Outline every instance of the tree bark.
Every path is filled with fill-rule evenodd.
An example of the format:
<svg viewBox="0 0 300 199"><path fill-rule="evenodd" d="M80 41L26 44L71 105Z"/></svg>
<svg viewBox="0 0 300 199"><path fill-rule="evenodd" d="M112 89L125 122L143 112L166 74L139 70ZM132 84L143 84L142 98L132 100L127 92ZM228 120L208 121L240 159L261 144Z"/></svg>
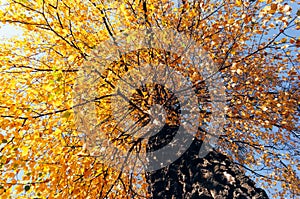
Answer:
<svg viewBox="0 0 300 199"><path fill-rule="evenodd" d="M254 182L236 165L226 156L215 151L211 151L208 155L203 158L198 158L198 153L201 147L202 141L195 139L189 148L179 159L167 166L158 170L148 172L146 176L149 184L149 190L153 199L198 199L222 199L226 198L231 199L267 199L268 197L264 190L256 187ZM154 135L149 143L148 150L154 150L158 149L163 141L162 134L160 134L160 139L155 139ZM149 157L150 161L155 161L155 157Z"/></svg>

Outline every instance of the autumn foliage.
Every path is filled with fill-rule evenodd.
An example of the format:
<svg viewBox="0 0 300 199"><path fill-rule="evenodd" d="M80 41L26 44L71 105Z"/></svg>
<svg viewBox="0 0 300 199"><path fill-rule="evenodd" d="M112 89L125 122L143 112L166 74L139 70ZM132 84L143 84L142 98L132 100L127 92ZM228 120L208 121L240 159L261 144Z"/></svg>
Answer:
<svg viewBox="0 0 300 199"><path fill-rule="evenodd" d="M10 0L1 2L0 17L1 26L5 24L21 27L22 35L0 42L0 198L143 198L149 196L145 179L142 172L129 175L108 166L103 159L90 154L81 133L77 128L74 112L73 89L77 76L83 65L99 44L123 32L147 27L168 28L190 35L208 54L217 66L226 86L226 123L219 139L217 150L226 154L265 189L271 197L285 198L300 197L300 130L300 103L299 46L300 12L297 8L297 3L290 0L259 0L255 1L241 0L225 0L221 1L203 0L180 1L160 0L127 0L123 1L95 0ZM126 60L132 66L137 52L143 62L157 62L165 52L155 51L154 57L144 49L129 54L106 67L112 71L122 71ZM101 127L113 137L112 125L114 121L109 116L109 99L97 101L99 118L104 121ZM112 93L111 86L119 76L106 73L103 77L103 87L99 94L103 96ZM205 122L209 120L211 114L210 109L204 107L201 116Z"/></svg>

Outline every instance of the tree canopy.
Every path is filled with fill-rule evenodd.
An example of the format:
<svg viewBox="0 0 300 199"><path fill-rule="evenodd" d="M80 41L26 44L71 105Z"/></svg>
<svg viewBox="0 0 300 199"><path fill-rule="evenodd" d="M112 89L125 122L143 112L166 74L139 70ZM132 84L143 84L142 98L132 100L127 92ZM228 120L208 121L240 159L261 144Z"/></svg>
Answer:
<svg viewBox="0 0 300 199"><path fill-rule="evenodd" d="M87 62L100 45L124 33L146 28L170 29L189 36L204 50L217 68L225 87L226 100L225 117L226 121L215 149L228 155L237 165L267 190L269 196L281 198L295 198L300 196L300 153L299 149L300 141L299 123L300 103L299 46L300 12L295 1L289 0L248 0L184 0L180 1L160 0L127 0L123 1L95 0L1 0L0 23L21 27L22 35L0 42L0 172L0 198L27 198L31 197L42 198L149 198L148 185L142 170L129 175L106 164L108 157L100 157L92 154L80 130L74 111L83 104L74 104L74 90L81 70L86 70ZM118 125L110 106L115 86L127 71L141 65L152 64L167 64L179 71L187 65L180 55L162 50L150 48L130 51L111 63L107 63L106 69L100 76L98 94L91 103L96 105L97 123L107 138L130 154L131 145L137 143L128 141L131 130L116 139L122 130L114 127ZM169 99L172 92L148 84L148 87L137 91L131 98L132 102L129 113L137 125L143 125L146 120L139 107L145 112L151 97L150 93L163 91ZM204 83L196 86L198 99L202 104L200 114L202 133L207 128L212 116L210 97ZM186 76L196 82L203 79L192 67L186 71ZM170 126L177 123L178 112L172 110L165 122ZM198 133L199 139L204 139L205 135Z"/></svg>

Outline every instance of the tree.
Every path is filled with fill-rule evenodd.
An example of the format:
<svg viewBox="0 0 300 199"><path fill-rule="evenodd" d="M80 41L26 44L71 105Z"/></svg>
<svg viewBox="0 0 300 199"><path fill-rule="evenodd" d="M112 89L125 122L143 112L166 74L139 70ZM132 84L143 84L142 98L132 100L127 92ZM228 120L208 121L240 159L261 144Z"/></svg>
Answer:
<svg viewBox="0 0 300 199"><path fill-rule="evenodd" d="M167 0L96 1L92 0L9 0L1 3L3 7L0 11L1 22L21 27L23 31L22 37L1 42L0 111L0 143L0 167L1 171L0 186L1 198L47 197L96 198L141 198L149 196L146 176L138 168L130 175L107 165L107 158L93 155L86 144L84 135L80 131L74 110L83 104L74 104L72 92L76 81L86 62L100 45L107 40L112 40L119 34L143 28L157 27L163 30L168 28L192 37L195 42L204 49L217 67L217 72L222 76L226 90L226 124L220 137L216 150L229 156L240 170L245 172L269 191L268 196L287 198L299 197L300 192L299 167L299 67L299 51L300 39L295 36L299 30L299 11L295 10L295 1L275 1L267 0L249 1L245 0L203 1L181 1L177 3ZM170 66L176 69L187 66L180 56L168 51L149 48L128 52L106 66L106 70L100 75L98 95L92 102L96 107L99 126L111 142L128 152L146 147L137 140L132 141L130 136L132 132L116 128L116 120L112 117L113 111L109 108L115 85L122 76L136 66L151 63L169 63L168 60L174 60ZM137 91L131 98L130 117L136 118L135 125L140 127L148 123L147 102L151 101L149 93L154 92L155 85L149 85ZM203 140L212 115L209 95L205 83L195 85L198 97L203 105L199 117L203 119L196 139ZM177 125L179 114L176 110L170 110L166 122L170 126ZM203 79L191 69L186 72L194 81ZM172 96L171 91L164 91L166 96Z"/></svg>

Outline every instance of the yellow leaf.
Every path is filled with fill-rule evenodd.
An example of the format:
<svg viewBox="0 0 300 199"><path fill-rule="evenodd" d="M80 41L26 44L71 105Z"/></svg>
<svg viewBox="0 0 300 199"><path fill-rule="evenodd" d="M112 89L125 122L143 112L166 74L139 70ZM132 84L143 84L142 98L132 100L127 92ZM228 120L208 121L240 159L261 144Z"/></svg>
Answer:
<svg viewBox="0 0 300 199"><path fill-rule="evenodd" d="M272 3L271 6L271 12L275 12L277 9L277 3Z"/></svg>
<svg viewBox="0 0 300 199"><path fill-rule="evenodd" d="M287 40L287 38L282 38L281 41L281 43L285 43Z"/></svg>
<svg viewBox="0 0 300 199"><path fill-rule="evenodd" d="M0 143L4 138L4 137L0 132Z"/></svg>
<svg viewBox="0 0 300 199"><path fill-rule="evenodd" d="M23 146L22 148L21 146L21 150L22 152L21 153L23 157L28 155L29 148L27 146Z"/></svg>
<svg viewBox="0 0 300 199"><path fill-rule="evenodd" d="M243 71L241 69L237 69L236 71L238 75L239 73L239 75L243 74Z"/></svg>
<svg viewBox="0 0 300 199"><path fill-rule="evenodd" d="M237 6L241 6L243 2L241 1L243 0L236 0L236 4Z"/></svg>
<svg viewBox="0 0 300 199"><path fill-rule="evenodd" d="M268 110L269 109L265 106L263 106L260 108L264 111Z"/></svg>
<svg viewBox="0 0 300 199"><path fill-rule="evenodd" d="M75 54L73 54L69 56L68 59L69 62L72 62L76 59L77 55Z"/></svg>

